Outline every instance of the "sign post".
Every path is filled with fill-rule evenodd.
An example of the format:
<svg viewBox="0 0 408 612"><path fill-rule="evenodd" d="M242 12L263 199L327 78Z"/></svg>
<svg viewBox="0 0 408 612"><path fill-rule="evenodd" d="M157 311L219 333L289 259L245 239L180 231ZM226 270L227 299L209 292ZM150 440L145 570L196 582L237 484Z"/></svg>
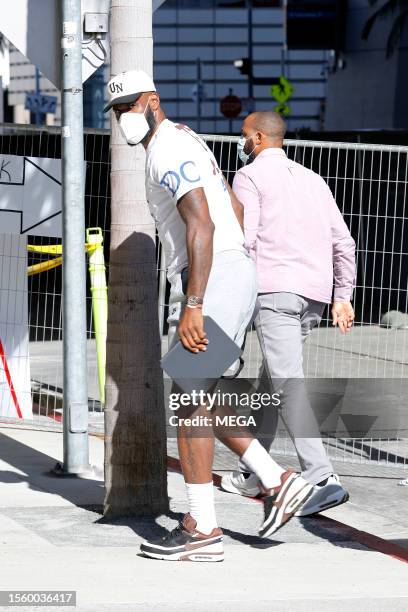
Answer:
<svg viewBox="0 0 408 612"><path fill-rule="evenodd" d="M57 464L54 471L62 475L74 475L89 470L88 425L87 361L86 330L86 265L84 248L85 230L84 189L83 110L81 32L81 0L63 0L62 5L63 16L61 45L62 65L62 165L63 202L62 206L63 222L62 226L63 246L63 328L64 414L63 418L64 452L63 465Z"/></svg>
<svg viewBox="0 0 408 612"><path fill-rule="evenodd" d="M35 93L26 93L25 109L35 114L36 121L36 125L40 125L42 122L42 115L46 115L48 113L56 113L57 97L55 96L41 95L40 84L40 72L38 68L35 68Z"/></svg>
<svg viewBox="0 0 408 612"><path fill-rule="evenodd" d="M237 96L233 94L233 90L229 88L229 94L222 99L220 103L220 111L223 115L229 119L229 131L232 132L233 130L233 119L237 118L240 114L242 110L242 103L241 99Z"/></svg>

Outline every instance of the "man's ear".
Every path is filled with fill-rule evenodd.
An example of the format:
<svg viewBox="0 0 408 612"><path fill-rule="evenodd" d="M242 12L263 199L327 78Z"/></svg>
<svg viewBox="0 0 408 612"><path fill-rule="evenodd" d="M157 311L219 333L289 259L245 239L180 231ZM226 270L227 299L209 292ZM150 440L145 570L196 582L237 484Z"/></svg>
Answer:
<svg viewBox="0 0 408 612"><path fill-rule="evenodd" d="M153 92L151 95L150 100L150 106L152 110L152 111L156 111L159 109L160 105L160 97L158 93L157 92Z"/></svg>

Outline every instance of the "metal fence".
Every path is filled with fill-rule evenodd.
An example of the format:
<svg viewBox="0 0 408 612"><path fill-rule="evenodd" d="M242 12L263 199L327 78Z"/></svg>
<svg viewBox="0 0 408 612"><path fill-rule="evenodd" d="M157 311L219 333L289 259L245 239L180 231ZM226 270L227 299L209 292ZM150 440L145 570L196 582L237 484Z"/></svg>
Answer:
<svg viewBox="0 0 408 612"><path fill-rule="evenodd" d="M344 337L332 327L327 312L319 329L313 332L304 350L305 373L308 378L408 378L408 329L389 328L380 325L381 317L390 310L407 313L408 239L405 229L408 170L408 147L288 140L285 145L288 156L319 173L328 182L356 242L358 274L355 295L356 320L353 332ZM34 415L27 420L18 416L5 365L7 354L0 362L0 420L60 429L62 413L61 268L57 267L29 277L26 281L22 271L28 266L42 262L48 257L36 251L26 252L26 245L41 246L61 244L60 238L29 235L29 230L23 234L0 234L0 285L1 291L0 320L0 340L13 339L16 327L24 325L16 313L17 296L27 298L27 305L20 299L20 309L28 309L27 329L28 337L27 352L15 347L14 361L29 367L30 391ZM86 227L102 227L106 262L109 254L110 200L109 175L109 133L103 130L85 130L86 186ZM9 155L60 159L60 130L56 128L4 125L0 129L0 190L7 180L5 164ZM326 446L331 457L343 461L364 462L373 461L402 466L408 465L407 441L396 439L368 440L326 439ZM103 431L103 408L99 396L95 345L90 291L88 286L87 308L88 318L88 373L90 430ZM222 170L230 181L238 166L236 137L206 135L205 139L219 161ZM166 347L166 319L168 287L165 278L165 267L158 248L158 276L160 317L164 351ZM249 334L245 352L246 365L243 375L256 378L261 361L261 354L254 332ZM276 449L285 454L293 453L291 443L284 439L279 441ZM2 208L0 203L0 233ZM13 268L12 261L20 263Z"/></svg>
<svg viewBox="0 0 408 612"><path fill-rule="evenodd" d="M62 275L60 266L48 269L25 278L23 270L56 259L53 254L39 252L40 248L61 245L61 237L32 235L28 231L5 236L0 244L1 265L0 278L1 297L0 308L0 337L3 329L3 342L9 344L12 355L0 362L0 418L5 421L25 422L48 428L60 428L62 416L62 324L61 297ZM109 250L110 206L109 183L109 138L106 130L85 130L86 187L85 192L86 214L86 227L100 227L103 232L105 258L107 261ZM0 190L10 177L5 173L14 163L10 156L28 157L35 162L38 158L61 159L61 137L60 128L7 125L0 126L0 174ZM103 412L99 397L91 292L88 276L87 298L89 414L91 426L101 429L103 422ZM28 355L33 416L29 419L19 418L18 399L18 383L12 379L12 368L19 375L19 362L27 360ZM28 313L24 326L28 325L28 343L17 344L15 334L16 325L22 321L17 320L15 308L16 297L25 292L28 299ZM20 259L19 275L10 274L10 262ZM10 379L15 388L15 394L10 393ZM0 215L0 232L4 226ZM37 250L27 251L27 245ZM4 372L8 364L8 376ZM17 367L11 368L13 360ZM24 192L24 198L31 195ZM21 346L29 349L22 351Z"/></svg>

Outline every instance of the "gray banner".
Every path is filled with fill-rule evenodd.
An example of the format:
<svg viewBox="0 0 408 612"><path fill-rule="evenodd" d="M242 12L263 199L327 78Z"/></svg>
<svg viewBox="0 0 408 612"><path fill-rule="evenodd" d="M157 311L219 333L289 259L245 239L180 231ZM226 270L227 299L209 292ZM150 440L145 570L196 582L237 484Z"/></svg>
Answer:
<svg viewBox="0 0 408 612"><path fill-rule="evenodd" d="M55 607L60 606L67 606L76 607L76 591L0 591L0 606L23 606L28 607L51 606Z"/></svg>
<svg viewBox="0 0 408 612"><path fill-rule="evenodd" d="M213 381L209 387L206 380L204 389L197 385L193 393L187 394L169 381L165 381L166 419L168 437L176 437L178 426L183 426L183 435L204 437L218 433L216 428L222 428L221 434L243 436L247 430L259 437L275 437L284 434L289 430L294 437L307 438L325 436L337 438L408 438L408 379L291 379L268 381L257 379L239 379Z"/></svg>

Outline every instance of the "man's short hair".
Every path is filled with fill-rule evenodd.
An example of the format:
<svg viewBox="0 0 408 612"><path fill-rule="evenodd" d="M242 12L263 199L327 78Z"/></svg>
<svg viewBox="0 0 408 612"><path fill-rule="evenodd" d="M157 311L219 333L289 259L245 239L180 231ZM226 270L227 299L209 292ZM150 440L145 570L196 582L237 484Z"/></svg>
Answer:
<svg viewBox="0 0 408 612"><path fill-rule="evenodd" d="M277 113L273 111L257 111L252 114L252 124L253 128L266 135L272 140L277 141L283 140L286 132L286 124L283 118Z"/></svg>

